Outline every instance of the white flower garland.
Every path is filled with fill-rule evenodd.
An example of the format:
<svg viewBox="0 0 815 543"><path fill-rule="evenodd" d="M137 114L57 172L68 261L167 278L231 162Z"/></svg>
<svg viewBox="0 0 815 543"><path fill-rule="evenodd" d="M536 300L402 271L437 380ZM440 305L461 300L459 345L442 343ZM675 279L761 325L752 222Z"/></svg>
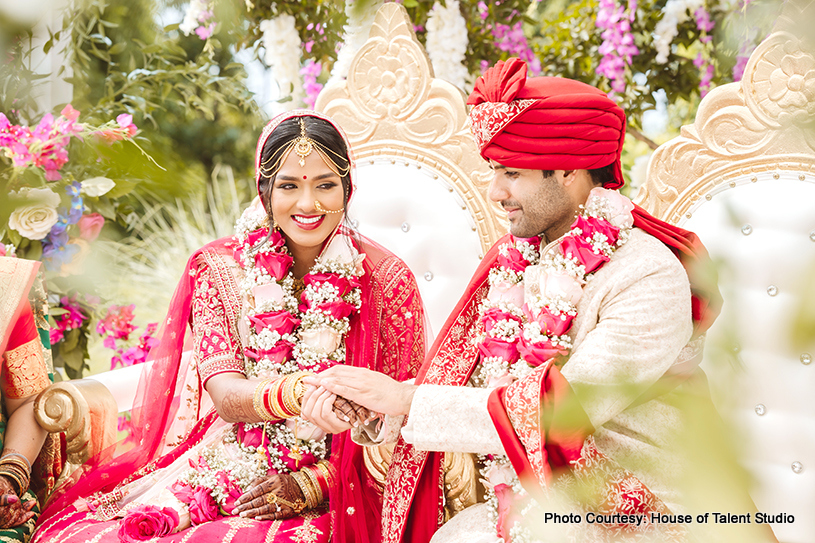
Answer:
<svg viewBox="0 0 815 543"><path fill-rule="evenodd" d="M351 63L357 52L367 40L378 9L384 4L384 0L372 0L368 2L363 2L351 0L345 0L345 12L348 20L344 28L344 38L337 55L337 58L332 68L328 83L341 80L347 78Z"/></svg>
<svg viewBox="0 0 815 543"><path fill-rule="evenodd" d="M678 26L690 18L692 13L699 7L704 5L704 0L668 0L662 11L662 17L657 24L654 30L654 46L658 53L654 60L659 64L663 64L667 62L671 49L672 40L678 35Z"/></svg>
<svg viewBox="0 0 815 543"><path fill-rule="evenodd" d="M430 12L427 21L426 49L431 61L436 77L447 81L464 90L468 72L464 64L465 55L469 44L466 23L460 11L459 0L447 0L446 7L436 2Z"/></svg>
<svg viewBox="0 0 815 543"><path fill-rule="evenodd" d="M290 95L292 100L281 105L287 110L302 106L303 90L300 76L301 50L301 41L295 25L295 18L288 14L281 14L273 19L261 21L259 28L263 32L262 43L265 50L264 63L271 68L273 82L279 87L281 98Z"/></svg>

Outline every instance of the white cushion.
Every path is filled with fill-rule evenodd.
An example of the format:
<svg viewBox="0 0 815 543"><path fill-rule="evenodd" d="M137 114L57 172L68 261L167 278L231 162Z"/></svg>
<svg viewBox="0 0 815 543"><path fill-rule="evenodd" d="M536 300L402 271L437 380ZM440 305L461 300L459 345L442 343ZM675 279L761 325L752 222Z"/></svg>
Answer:
<svg viewBox="0 0 815 543"><path fill-rule="evenodd" d="M800 181L798 172L783 171L748 175L736 181L736 186L721 185L710 201L701 198L691 210L691 216L680 225L697 233L714 259L721 261L720 284L725 303L722 314L709 332L704 367L710 378L714 399L723 415L732 417L746 438L737 450L754 479L752 496L759 511L772 514L786 513L794 516L794 524L771 524L778 540L789 543L812 543L815 532L815 424L815 364L805 364L815 353L815 337L805 345L793 347L792 334L801 305L815 302L801 297L804 280L815 271L815 185L809 176Z"/></svg>

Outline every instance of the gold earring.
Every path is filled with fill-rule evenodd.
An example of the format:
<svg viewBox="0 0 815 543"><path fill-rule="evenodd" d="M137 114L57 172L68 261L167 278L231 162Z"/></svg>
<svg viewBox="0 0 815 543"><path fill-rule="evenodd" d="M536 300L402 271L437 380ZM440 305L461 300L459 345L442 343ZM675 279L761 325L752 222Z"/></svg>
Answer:
<svg viewBox="0 0 815 543"><path fill-rule="evenodd" d="M315 206L318 212L322 213L333 214L341 213L344 211L344 207L338 210L328 210L324 208L323 207L321 203L317 200L315 200Z"/></svg>

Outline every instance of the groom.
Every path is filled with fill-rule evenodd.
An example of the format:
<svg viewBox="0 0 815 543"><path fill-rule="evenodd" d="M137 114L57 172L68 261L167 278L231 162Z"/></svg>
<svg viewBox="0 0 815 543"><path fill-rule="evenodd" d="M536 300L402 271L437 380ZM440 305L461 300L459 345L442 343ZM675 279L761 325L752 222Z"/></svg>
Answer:
<svg viewBox="0 0 815 543"><path fill-rule="evenodd" d="M603 523L570 527L579 539L598 536L646 533L663 540L682 539L689 529L676 514L689 511L678 489L688 464L677 441L688 424L689 413L678 407L689 393L708 408L707 391L699 365L704 333L717 314L720 300L716 286L689 279L708 256L696 235L653 218L615 191L624 184L620 160L625 133L625 114L605 93L583 83L561 78L526 78L527 64L514 58L483 73L470 96L472 130L481 154L496 172L488 194L507 211L511 231L488 252L434 344L413 386L358 368L336 366L309 381L386 416L385 427L408 415L395 449L384 498L383 541L427 543L443 522L443 451L489 454L484 473L492 505L479 504L461 513L441 529L448 538L466 533L470 540L509 540L519 529L517 512L524 504L517 491L539 499L555 483L575 488L593 478L603 483L566 510L602 516Z"/></svg>

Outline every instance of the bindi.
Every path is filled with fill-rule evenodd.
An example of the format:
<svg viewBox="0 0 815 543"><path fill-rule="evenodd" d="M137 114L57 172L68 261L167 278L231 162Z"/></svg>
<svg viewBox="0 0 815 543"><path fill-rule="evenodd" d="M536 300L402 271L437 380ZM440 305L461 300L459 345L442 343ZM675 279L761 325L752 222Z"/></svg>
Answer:
<svg viewBox="0 0 815 543"><path fill-rule="evenodd" d="M306 180L307 180L307 176L305 175L303 175L303 179Z"/></svg>

